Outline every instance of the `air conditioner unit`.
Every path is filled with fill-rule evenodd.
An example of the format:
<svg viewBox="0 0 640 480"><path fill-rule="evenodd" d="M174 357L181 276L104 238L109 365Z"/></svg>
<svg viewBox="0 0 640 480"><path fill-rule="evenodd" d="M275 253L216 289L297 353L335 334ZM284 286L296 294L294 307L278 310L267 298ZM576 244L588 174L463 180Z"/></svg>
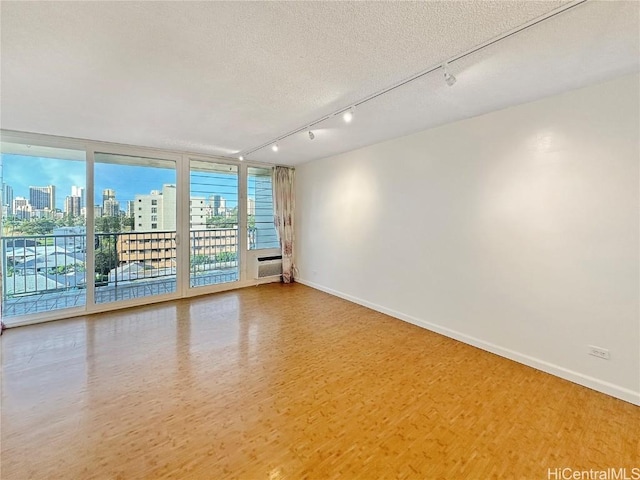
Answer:
<svg viewBox="0 0 640 480"><path fill-rule="evenodd" d="M282 256L278 254L278 256L256 257L255 274L255 279L263 279L272 277L276 277L282 275Z"/></svg>

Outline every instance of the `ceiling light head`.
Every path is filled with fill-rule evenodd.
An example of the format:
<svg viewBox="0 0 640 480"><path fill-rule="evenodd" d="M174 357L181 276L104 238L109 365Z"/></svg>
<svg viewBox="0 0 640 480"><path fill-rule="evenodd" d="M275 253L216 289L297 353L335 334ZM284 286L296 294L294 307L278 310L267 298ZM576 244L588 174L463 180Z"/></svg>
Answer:
<svg viewBox="0 0 640 480"><path fill-rule="evenodd" d="M315 133L314 135L313 131L309 130L308 133L309 139L312 140L315 138Z"/></svg>
<svg viewBox="0 0 640 480"><path fill-rule="evenodd" d="M278 145L279 144L275 143L271 146L273 152L277 152L279 149Z"/></svg>
<svg viewBox="0 0 640 480"><path fill-rule="evenodd" d="M445 62L442 66L444 74L444 79L448 86L453 86L456 82L457 81L456 77L448 72L448 64Z"/></svg>
<svg viewBox="0 0 640 480"><path fill-rule="evenodd" d="M456 82L457 81L456 77L452 75L447 72L445 72L444 77L446 82L448 86L453 86Z"/></svg>
<svg viewBox="0 0 640 480"><path fill-rule="evenodd" d="M238 155L238 160L241 161L243 161L244 160L244 156L240 155L239 157Z"/></svg>
<svg viewBox="0 0 640 480"><path fill-rule="evenodd" d="M343 119L346 123L350 123L352 121L354 114L354 107L351 107L350 109L343 113Z"/></svg>

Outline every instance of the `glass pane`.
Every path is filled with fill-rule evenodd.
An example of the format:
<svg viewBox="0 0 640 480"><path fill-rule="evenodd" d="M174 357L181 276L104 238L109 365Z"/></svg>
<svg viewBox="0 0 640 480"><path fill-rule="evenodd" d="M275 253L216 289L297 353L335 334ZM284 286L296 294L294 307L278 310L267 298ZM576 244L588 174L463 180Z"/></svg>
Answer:
<svg viewBox="0 0 640 480"><path fill-rule="evenodd" d="M238 281L238 170L236 166L192 160L190 179L190 287L196 287Z"/></svg>
<svg viewBox="0 0 640 480"><path fill-rule="evenodd" d="M176 165L174 161L137 157L95 153L95 186L93 204L95 215L95 303L104 303L176 292Z"/></svg>
<svg viewBox="0 0 640 480"><path fill-rule="evenodd" d="M85 200L86 164L84 151L80 151L3 142L0 146L1 222L2 318L9 325L23 315L86 305L86 300L86 236L85 221L86 215Z"/></svg>
<svg viewBox="0 0 640 480"><path fill-rule="evenodd" d="M279 248L279 242L274 223L273 194L272 183L272 168L262 168L248 167L248 225L248 249L255 249Z"/></svg>

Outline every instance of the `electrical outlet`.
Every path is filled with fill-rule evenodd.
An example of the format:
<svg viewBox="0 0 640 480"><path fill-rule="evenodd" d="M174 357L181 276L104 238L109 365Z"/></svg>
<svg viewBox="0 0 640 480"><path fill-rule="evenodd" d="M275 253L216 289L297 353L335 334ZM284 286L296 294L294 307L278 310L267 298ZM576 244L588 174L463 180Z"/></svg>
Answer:
<svg viewBox="0 0 640 480"><path fill-rule="evenodd" d="M610 359L610 355L609 350L599 347L591 345L589 345L588 348L588 354L595 356L599 358L608 360Z"/></svg>

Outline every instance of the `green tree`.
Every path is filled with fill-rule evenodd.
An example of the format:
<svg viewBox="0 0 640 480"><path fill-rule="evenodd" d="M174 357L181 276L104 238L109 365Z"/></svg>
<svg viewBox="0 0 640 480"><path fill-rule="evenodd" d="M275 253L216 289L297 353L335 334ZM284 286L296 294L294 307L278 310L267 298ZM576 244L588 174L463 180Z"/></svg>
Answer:
<svg viewBox="0 0 640 480"><path fill-rule="evenodd" d="M205 255L197 254L199 255L195 255L191 256L191 258L190 262L192 267L196 265L200 265L205 264L210 262L210 260L209 256Z"/></svg>
<svg viewBox="0 0 640 480"><path fill-rule="evenodd" d="M213 216L207 217L206 222L206 227L210 229L215 228L231 228L237 225L237 216L233 214L229 216Z"/></svg>
<svg viewBox="0 0 640 480"><path fill-rule="evenodd" d="M2 220L3 228L3 235L7 236L11 236L17 231L21 232L20 228L22 221L18 219L14 216L10 216Z"/></svg>
<svg viewBox="0 0 640 480"><path fill-rule="evenodd" d="M134 216L130 216L128 217L124 217L121 224L123 228L128 228L131 230L135 230L135 220Z"/></svg>
<svg viewBox="0 0 640 480"><path fill-rule="evenodd" d="M109 226L106 221L106 217L96 217L95 220L95 228L96 232L107 233L109 233L109 229L108 231Z"/></svg>
<svg viewBox="0 0 640 480"><path fill-rule="evenodd" d="M120 217L114 216L105 216L101 217L97 217L95 220L95 228L97 232L105 233L120 232L122 226Z"/></svg>
<svg viewBox="0 0 640 480"><path fill-rule="evenodd" d="M217 254L216 255L216 261L219 262L228 262L235 261L237 257L237 256L236 252L222 252Z"/></svg>
<svg viewBox="0 0 640 480"><path fill-rule="evenodd" d="M120 232L122 228L121 218L118 216L113 216L111 217L106 217L110 219L109 220L111 227L110 227L112 232Z"/></svg>
<svg viewBox="0 0 640 480"><path fill-rule="evenodd" d="M111 245L105 245L103 242L100 247L95 254L95 270L97 274L103 275L107 275L112 270L117 267L118 262L117 253Z"/></svg>
<svg viewBox="0 0 640 480"><path fill-rule="evenodd" d="M47 218L39 218L22 224L22 232L28 235L44 235L53 233L53 230L56 225L54 220Z"/></svg>

